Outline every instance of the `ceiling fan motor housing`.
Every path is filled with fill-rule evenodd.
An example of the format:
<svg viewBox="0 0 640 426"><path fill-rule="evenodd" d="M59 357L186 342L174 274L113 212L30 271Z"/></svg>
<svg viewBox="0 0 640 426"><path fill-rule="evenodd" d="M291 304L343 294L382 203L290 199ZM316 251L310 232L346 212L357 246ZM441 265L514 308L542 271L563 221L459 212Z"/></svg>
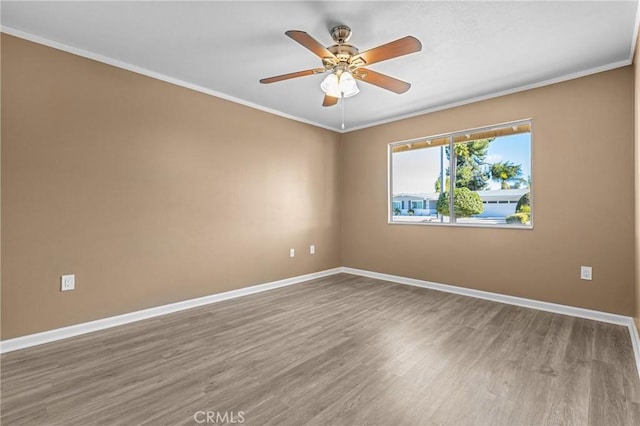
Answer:
<svg viewBox="0 0 640 426"><path fill-rule="evenodd" d="M348 63L351 57L355 56L359 53L358 49L354 46L346 44L337 44L326 48L332 53L333 53L338 60L339 63L343 62ZM333 60L334 64L335 66L335 60Z"/></svg>

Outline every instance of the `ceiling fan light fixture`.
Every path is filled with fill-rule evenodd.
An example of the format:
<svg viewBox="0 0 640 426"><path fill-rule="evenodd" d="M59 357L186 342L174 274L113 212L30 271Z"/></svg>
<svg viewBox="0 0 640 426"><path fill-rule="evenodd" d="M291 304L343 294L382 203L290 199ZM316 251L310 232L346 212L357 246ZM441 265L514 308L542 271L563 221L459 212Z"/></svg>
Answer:
<svg viewBox="0 0 640 426"><path fill-rule="evenodd" d="M343 72L339 80L339 84L340 90L344 98L347 98L355 95L359 93L359 89L358 88L355 80L350 72Z"/></svg>
<svg viewBox="0 0 640 426"><path fill-rule="evenodd" d="M341 98L341 94L338 77L335 73L331 73L323 80L320 86L323 91L324 91L326 95L337 98Z"/></svg>
<svg viewBox="0 0 640 426"><path fill-rule="evenodd" d="M343 72L339 77L334 73L329 74L323 81L320 86L323 91L329 96L337 98L347 98L360 93L355 80L350 72Z"/></svg>

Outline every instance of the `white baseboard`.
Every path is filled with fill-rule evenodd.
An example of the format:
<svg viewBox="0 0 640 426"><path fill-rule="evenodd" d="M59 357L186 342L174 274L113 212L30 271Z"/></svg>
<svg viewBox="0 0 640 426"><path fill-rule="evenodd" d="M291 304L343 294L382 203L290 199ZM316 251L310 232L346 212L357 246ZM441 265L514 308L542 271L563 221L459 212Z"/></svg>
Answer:
<svg viewBox="0 0 640 426"><path fill-rule="evenodd" d="M478 290L444 284L381 273L347 267L342 267L340 272L356 275L424 288L446 292L518 306L565 315L588 319L627 327L629 331L634 354L637 372L640 378L640 338L633 318L626 316L581 308L523 298Z"/></svg>
<svg viewBox="0 0 640 426"><path fill-rule="evenodd" d="M346 267L342 267L342 272L382 280L419 287L432 289L482 299L545 311L577 317L626 326L631 318L625 316L563 305L495 293L427 281L380 273Z"/></svg>
<svg viewBox="0 0 640 426"><path fill-rule="evenodd" d="M138 321L226 300L269 290L331 275L342 272L342 267L261 284L230 291L169 304L106 318L43 332L0 341L0 353L5 353L38 345L68 338Z"/></svg>
<svg viewBox="0 0 640 426"><path fill-rule="evenodd" d="M0 353L5 353L113 327L217 302L299 283L340 273L345 273L451 293L508 304L544 311L625 326L629 331L638 373L640 378L640 337L633 318L626 316L512 296L404 277L346 267L339 267L327 270L211 295L129 313L11 339L0 341Z"/></svg>
<svg viewBox="0 0 640 426"><path fill-rule="evenodd" d="M634 320L632 318L628 325L630 336L637 368L638 374L640 377L640 337Z"/></svg>

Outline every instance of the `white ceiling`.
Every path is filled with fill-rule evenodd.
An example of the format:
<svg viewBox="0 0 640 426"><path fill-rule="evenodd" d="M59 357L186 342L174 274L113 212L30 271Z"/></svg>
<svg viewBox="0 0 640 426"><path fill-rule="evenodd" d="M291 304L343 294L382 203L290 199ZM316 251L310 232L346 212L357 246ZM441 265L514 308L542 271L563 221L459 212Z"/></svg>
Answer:
<svg viewBox="0 0 640 426"><path fill-rule="evenodd" d="M241 2L1 2L1 19L4 32L16 35L299 120L340 131L341 111L339 106L327 108L321 106L323 94L319 87L323 74L263 85L257 81L261 78L322 66L319 58L283 34L290 29L305 30L327 47L332 42L328 29L337 24L349 25L354 32L349 42L363 51L407 35L416 36L424 44L421 52L372 65L371 69L413 83L408 93L400 95L360 82L361 93L345 101L346 131L470 101L630 64L637 29L638 1L437 2Z"/></svg>

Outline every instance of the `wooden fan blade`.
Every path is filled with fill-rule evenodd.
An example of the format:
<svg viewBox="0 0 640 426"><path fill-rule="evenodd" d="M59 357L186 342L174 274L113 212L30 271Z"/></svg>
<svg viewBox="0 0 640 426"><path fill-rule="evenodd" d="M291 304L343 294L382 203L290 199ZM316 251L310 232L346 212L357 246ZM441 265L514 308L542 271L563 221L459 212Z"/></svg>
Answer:
<svg viewBox="0 0 640 426"><path fill-rule="evenodd" d="M306 32L297 30L290 30L285 32L285 34L321 58L333 58L337 63L337 59L334 54L329 51L326 47L321 44Z"/></svg>
<svg viewBox="0 0 640 426"><path fill-rule="evenodd" d="M323 68L317 68L315 69L311 69L282 75L261 79L259 83L267 84L289 79L300 77L317 74L324 73L326 70Z"/></svg>
<svg viewBox="0 0 640 426"><path fill-rule="evenodd" d="M353 73L353 75L356 79L391 91L400 94L408 91L411 86L411 84L395 78L368 69L360 68Z"/></svg>
<svg viewBox="0 0 640 426"><path fill-rule="evenodd" d="M350 62L353 63L360 59L361 59L368 65L412 53L420 51L422 47L421 43L417 38L410 36L405 37L383 45L373 48L353 57Z"/></svg>
<svg viewBox="0 0 640 426"><path fill-rule="evenodd" d="M337 104L339 99L338 98L326 95L325 95L322 106L323 105L325 107L332 106Z"/></svg>

